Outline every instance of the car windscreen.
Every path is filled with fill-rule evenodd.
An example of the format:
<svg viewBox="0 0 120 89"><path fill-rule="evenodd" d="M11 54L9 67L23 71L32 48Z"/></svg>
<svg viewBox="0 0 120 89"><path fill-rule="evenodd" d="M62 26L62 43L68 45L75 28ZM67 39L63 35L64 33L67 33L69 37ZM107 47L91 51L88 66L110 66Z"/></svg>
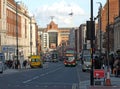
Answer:
<svg viewBox="0 0 120 89"><path fill-rule="evenodd" d="M73 56L68 56L67 59L67 61L72 61L76 58Z"/></svg>
<svg viewBox="0 0 120 89"><path fill-rule="evenodd" d="M39 59L31 59L31 62L39 62Z"/></svg>
<svg viewBox="0 0 120 89"><path fill-rule="evenodd" d="M91 60L91 56L85 56L83 57L84 59L83 60L87 62L90 62Z"/></svg>

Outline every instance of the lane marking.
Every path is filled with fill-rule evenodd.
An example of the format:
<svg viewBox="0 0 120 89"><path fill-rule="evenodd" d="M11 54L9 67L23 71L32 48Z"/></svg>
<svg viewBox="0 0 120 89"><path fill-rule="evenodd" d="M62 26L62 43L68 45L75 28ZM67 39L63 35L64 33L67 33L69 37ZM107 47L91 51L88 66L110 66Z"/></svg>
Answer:
<svg viewBox="0 0 120 89"><path fill-rule="evenodd" d="M23 82L23 83L27 83L39 78L39 76L36 76L31 79L24 81Z"/></svg>
<svg viewBox="0 0 120 89"><path fill-rule="evenodd" d="M23 83L27 83L33 80L28 79L30 80L23 81Z"/></svg>
<svg viewBox="0 0 120 89"><path fill-rule="evenodd" d="M77 89L77 84L75 83L72 84L72 89Z"/></svg>
<svg viewBox="0 0 120 89"><path fill-rule="evenodd" d="M60 67L55 70L50 71L46 73L42 74L39 76L36 76L32 78L22 82L23 84L24 82L24 84L32 81L37 79L41 76L43 76L44 76L57 71L58 70L62 69L64 67Z"/></svg>
<svg viewBox="0 0 120 89"><path fill-rule="evenodd" d="M34 77L33 78L34 81L36 79L40 77L38 76Z"/></svg>

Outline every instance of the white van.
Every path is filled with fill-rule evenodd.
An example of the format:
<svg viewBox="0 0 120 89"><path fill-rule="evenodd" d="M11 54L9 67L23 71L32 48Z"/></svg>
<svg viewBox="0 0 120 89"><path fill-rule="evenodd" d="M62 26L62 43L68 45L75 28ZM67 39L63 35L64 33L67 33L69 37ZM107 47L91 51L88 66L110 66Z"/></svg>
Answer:
<svg viewBox="0 0 120 89"><path fill-rule="evenodd" d="M91 69L91 55L84 55L82 58L83 63L82 64L82 71L84 72Z"/></svg>

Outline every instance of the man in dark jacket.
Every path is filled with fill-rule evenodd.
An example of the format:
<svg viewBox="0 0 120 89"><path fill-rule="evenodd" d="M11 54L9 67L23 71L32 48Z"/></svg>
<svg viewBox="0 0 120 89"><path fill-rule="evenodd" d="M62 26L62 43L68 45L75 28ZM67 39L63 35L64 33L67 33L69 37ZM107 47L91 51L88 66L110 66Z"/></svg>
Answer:
<svg viewBox="0 0 120 89"><path fill-rule="evenodd" d="M27 62L27 60L24 60L23 63L24 68L26 68Z"/></svg>
<svg viewBox="0 0 120 89"><path fill-rule="evenodd" d="M101 69L101 62L98 56L95 56L94 63L94 68L97 69Z"/></svg>

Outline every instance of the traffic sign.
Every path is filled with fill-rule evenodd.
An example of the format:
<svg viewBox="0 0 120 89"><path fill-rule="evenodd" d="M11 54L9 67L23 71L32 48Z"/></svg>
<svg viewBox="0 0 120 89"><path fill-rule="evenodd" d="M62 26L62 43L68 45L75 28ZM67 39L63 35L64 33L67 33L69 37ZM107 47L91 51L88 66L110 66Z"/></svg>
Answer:
<svg viewBox="0 0 120 89"><path fill-rule="evenodd" d="M94 69L94 78L105 78L105 73L104 69Z"/></svg>
<svg viewBox="0 0 120 89"><path fill-rule="evenodd" d="M2 51L8 51L8 47L2 47Z"/></svg>

